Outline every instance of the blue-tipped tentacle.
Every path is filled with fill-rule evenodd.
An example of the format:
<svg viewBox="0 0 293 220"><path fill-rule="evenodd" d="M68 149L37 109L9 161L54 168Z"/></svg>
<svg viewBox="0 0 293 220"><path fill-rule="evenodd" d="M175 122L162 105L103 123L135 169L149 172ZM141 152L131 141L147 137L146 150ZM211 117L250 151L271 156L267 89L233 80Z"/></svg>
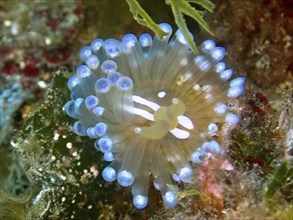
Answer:
<svg viewBox="0 0 293 220"><path fill-rule="evenodd" d="M222 60L225 56L226 52L225 48L221 47L217 47L213 48L210 52L210 56L213 61L218 62Z"/></svg>
<svg viewBox="0 0 293 220"><path fill-rule="evenodd" d="M231 124L234 125L238 124L240 120L240 117L237 115L232 113L228 113L225 118L226 122Z"/></svg>
<svg viewBox="0 0 293 220"><path fill-rule="evenodd" d="M192 182L192 178L193 172L191 167L187 166L182 168L181 168L179 172L179 177L182 182L188 183Z"/></svg>
<svg viewBox="0 0 293 220"><path fill-rule="evenodd" d="M120 55L121 51L120 45L120 41L119 41L115 39L111 38L112 39L108 39L104 41L103 45L106 55L111 58L115 58Z"/></svg>
<svg viewBox="0 0 293 220"><path fill-rule="evenodd" d="M87 96L85 100L85 104L88 109L92 109L96 107L99 103L99 99L95 96L94 95L90 95L88 96Z"/></svg>
<svg viewBox="0 0 293 220"><path fill-rule="evenodd" d="M141 209L145 208L147 205L148 201L148 197L144 195L137 195L133 197L133 203L136 208Z"/></svg>
<svg viewBox="0 0 293 220"><path fill-rule="evenodd" d="M174 208L177 204L178 200L177 197L174 192L170 191L167 191L163 196L163 200L166 205L170 208Z"/></svg>
<svg viewBox="0 0 293 220"><path fill-rule="evenodd" d="M220 73L220 78L224 80L225 81L229 80L232 76L233 74L233 70L232 69L229 69L225 70L221 72Z"/></svg>
<svg viewBox="0 0 293 220"><path fill-rule="evenodd" d="M102 49L103 44L103 40L99 38L98 38L94 40L93 40L90 46L91 46L92 51L95 53L97 53L100 49L101 47Z"/></svg>
<svg viewBox="0 0 293 220"><path fill-rule="evenodd" d="M211 40L207 40L205 41L201 44L199 48L203 53L208 54L214 49L216 45L215 41Z"/></svg>
<svg viewBox="0 0 293 220"><path fill-rule="evenodd" d="M89 68L89 69L93 70L97 70L99 66L100 62L97 56L93 54L92 54L88 57L87 58L85 62L86 64Z"/></svg>
<svg viewBox="0 0 293 220"><path fill-rule="evenodd" d="M116 173L115 169L112 169L114 168L107 166L109 167L104 168L103 173L102 171L102 176L104 180L108 182L112 182L116 180Z"/></svg>
<svg viewBox="0 0 293 220"><path fill-rule="evenodd" d="M85 62L88 57L92 54L92 51L90 46L87 46L83 47L80 51L79 55L81 60Z"/></svg>
<svg viewBox="0 0 293 220"><path fill-rule="evenodd" d="M152 36L150 34L146 33L145 33L141 35L139 39L139 42L141 46L141 47L145 48L143 47L150 47L152 44Z"/></svg>
<svg viewBox="0 0 293 220"><path fill-rule="evenodd" d="M214 66L214 70L216 73L220 73L225 70L226 66L225 62L219 62Z"/></svg>
<svg viewBox="0 0 293 220"><path fill-rule="evenodd" d="M111 72L116 72L117 68L117 63L115 61L111 60L105 60L101 65L101 71L106 74L113 73Z"/></svg>
<svg viewBox="0 0 293 220"><path fill-rule="evenodd" d="M131 172L130 172L126 170L123 170L119 172L117 176L117 180L120 185L124 187L127 187L133 184L134 180L134 177Z"/></svg>
<svg viewBox="0 0 293 220"><path fill-rule="evenodd" d="M101 152L106 153L106 152L110 152L113 146L113 142L111 138L105 137L100 138L97 142L98 148Z"/></svg>

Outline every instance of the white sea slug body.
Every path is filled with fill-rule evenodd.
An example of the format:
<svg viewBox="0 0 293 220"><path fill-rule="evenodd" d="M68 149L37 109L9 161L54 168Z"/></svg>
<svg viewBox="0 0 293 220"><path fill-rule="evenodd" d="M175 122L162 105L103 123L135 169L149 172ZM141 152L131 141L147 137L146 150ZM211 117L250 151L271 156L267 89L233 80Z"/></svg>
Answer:
<svg viewBox="0 0 293 220"><path fill-rule="evenodd" d="M200 45L200 54L196 55L191 51L179 29L172 37L172 29L169 24L164 23L159 26L169 34L161 40L156 37L152 38L149 34L142 34L138 40L134 34L126 34L121 41L114 39L103 40L99 39L94 40L90 45L81 49L80 57L84 64L78 67L75 74L68 80L68 87L71 92L71 100L65 106L67 114L78 120L73 124L73 129L76 134L96 139L95 148L104 154L104 160L111 162L102 172L102 177L109 182L117 181L123 187L132 187L133 203L139 209L145 208L148 202L148 187L150 175L154 183L155 187L161 192L164 203L169 207L175 207L177 203L174 180L178 182L191 182L193 174L191 163L201 163L202 159L208 152L215 153L221 153L221 146L212 137L218 130L217 124L223 122L235 124L241 119L235 114L230 112L226 103L242 94L244 90L245 77L233 78L233 71L227 68L222 60L226 54L224 48L216 46L214 41L208 40Z"/></svg>

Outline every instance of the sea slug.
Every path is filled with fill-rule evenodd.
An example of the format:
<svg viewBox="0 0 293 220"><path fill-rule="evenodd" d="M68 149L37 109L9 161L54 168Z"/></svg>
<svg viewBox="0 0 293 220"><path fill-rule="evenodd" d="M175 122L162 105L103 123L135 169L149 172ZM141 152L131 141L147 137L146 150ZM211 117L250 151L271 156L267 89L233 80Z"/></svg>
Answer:
<svg viewBox="0 0 293 220"><path fill-rule="evenodd" d="M133 203L139 210L145 208L148 202L148 187L150 176L155 187L161 192L164 203L169 207L173 208L177 205L176 186L175 182L191 182L193 174L191 163L200 164L204 156L208 153L221 153L222 149L217 141L213 140L213 136L218 130L219 123L227 122L233 125L239 123L240 117L233 113L226 104L231 100L241 95L244 91L245 77L233 77L233 69L226 69L226 64L222 60L225 55L225 48L215 46L214 40L206 40L199 47L201 52L198 56L192 52L179 29L172 37L172 29L170 25L163 23L159 26L169 34L161 40L146 33L137 38L134 34L126 34L121 41L114 39L96 39L88 46L83 47L80 52L80 58L84 64L77 67L76 72L68 81L68 87L71 92L71 99L65 106L66 113L73 118L77 119L73 126L73 131L78 135L96 139L94 147L104 154L104 160L111 162L101 173L104 180L110 182L117 180L122 187L132 187Z"/></svg>

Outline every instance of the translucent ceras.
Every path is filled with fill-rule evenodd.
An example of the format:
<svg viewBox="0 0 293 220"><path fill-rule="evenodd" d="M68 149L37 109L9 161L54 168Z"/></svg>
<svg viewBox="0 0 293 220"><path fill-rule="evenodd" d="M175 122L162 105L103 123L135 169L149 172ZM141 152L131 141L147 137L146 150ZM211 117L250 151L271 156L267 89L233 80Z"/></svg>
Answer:
<svg viewBox="0 0 293 220"><path fill-rule="evenodd" d="M221 61L225 55L225 48L215 46L214 40L207 40L200 45L200 54L196 55L192 52L179 29L171 38L172 28L167 23L163 23L159 26L169 34L161 40L146 33L141 35L138 40L134 34L126 34L121 41L114 39L96 39L88 46L83 47L80 52L80 59L85 63L77 67L76 74L69 79L68 86L71 92L71 99L65 106L67 114L77 120L73 126L74 132L78 135L96 139L95 148L104 154L104 160L111 162L101 173L104 180L110 182L117 180L122 187L132 187L133 203L139 209L145 208L148 202L148 186L151 175L155 188L161 192L164 203L169 207L175 207L177 203L174 181L187 183L192 181L193 172L192 163L199 164L207 153L221 153L221 147L212 137L218 130L217 124L222 122L237 124L240 120L238 116L230 111L226 103L242 94L244 90L245 78L240 76L233 79L233 70L227 69L225 63Z"/></svg>

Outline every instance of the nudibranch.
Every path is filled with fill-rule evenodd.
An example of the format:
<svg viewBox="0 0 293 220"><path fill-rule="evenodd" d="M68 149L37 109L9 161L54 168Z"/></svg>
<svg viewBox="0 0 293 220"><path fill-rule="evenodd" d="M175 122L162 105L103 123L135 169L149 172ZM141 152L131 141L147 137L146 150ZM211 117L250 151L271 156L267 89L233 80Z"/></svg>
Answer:
<svg viewBox="0 0 293 220"><path fill-rule="evenodd" d="M204 157L209 153L221 153L222 149L217 141L212 138L218 130L219 123L237 124L241 118L229 109L227 103L244 93L245 77L233 77L233 69L227 69L223 59L225 55L225 48L215 46L214 40L206 40L199 46L200 54L196 55L192 52L180 29L172 37L172 29L169 24L163 23L159 27L169 34L161 40L157 37L144 33L138 38L133 34L125 34L121 41L112 38L104 40L96 39L88 46L83 47L80 51L80 58L83 64L77 67L76 72L68 81L68 87L71 92L71 100L65 104L65 112L73 118L77 119L73 126L73 131L78 135L96 139L94 146L97 150L103 153L105 161L111 162L102 172L103 179L108 182L117 181L123 187L132 187L133 201L134 206L139 209L145 208L148 202L148 187L150 176L156 189L160 191L164 202L167 206L173 208L177 203L176 182L188 183L192 181L193 172L192 165L201 163Z"/></svg>

